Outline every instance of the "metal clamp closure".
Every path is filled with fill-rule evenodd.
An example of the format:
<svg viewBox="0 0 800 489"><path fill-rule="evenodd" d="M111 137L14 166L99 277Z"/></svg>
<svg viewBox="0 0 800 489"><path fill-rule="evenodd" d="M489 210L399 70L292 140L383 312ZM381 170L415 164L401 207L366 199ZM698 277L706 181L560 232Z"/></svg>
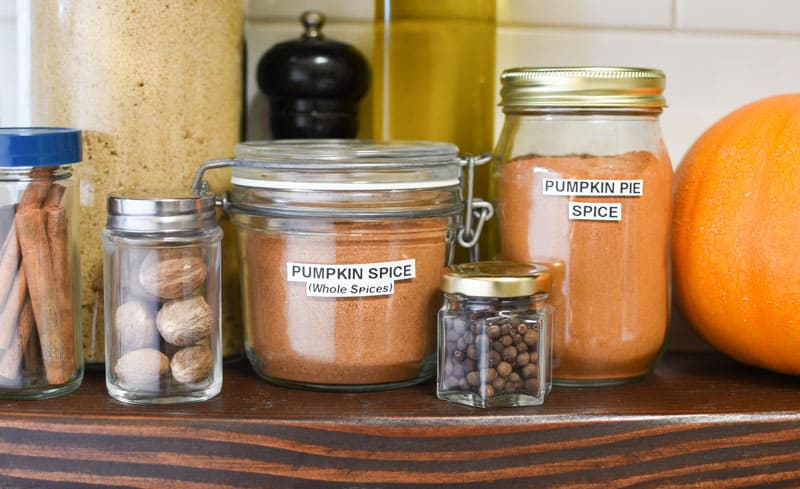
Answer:
<svg viewBox="0 0 800 489"><path fill-rule="evenodd" d="M485 222L492 218L494 214L494 209L492 204L481 199L475 198L473 193L474 183L474 167L485 164L492 160L493 155L490 152L479 156L469 155L460 158L460 163L462 167L466 167L466 204L464 225L459 231L457 237L458 244L463 247L469 249L470 261L477 261L479 256L478 241ZM473 229L473 218L476 221Z"/></svg>
<svg viewBox="0 0 800 489"><path fill-rule="evenodd" d="M202 178L207 170L234 166L234 160L228 159L217 159L215 160L209 160L200 165L200 166L196 172L192 184L192 190L194 194L198 196L207 194L209 191L209 186L207 181ZM222 197L218 196L215 196L215 205L222 208L227 213L227 192L225 192Z"/></svg>

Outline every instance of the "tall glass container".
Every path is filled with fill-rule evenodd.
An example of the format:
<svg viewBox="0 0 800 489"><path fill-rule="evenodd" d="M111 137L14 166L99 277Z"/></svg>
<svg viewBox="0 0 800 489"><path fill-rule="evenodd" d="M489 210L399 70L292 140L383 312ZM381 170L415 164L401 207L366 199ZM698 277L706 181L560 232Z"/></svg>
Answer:
<svg viewBox="0 0 800 489"><path fill-rule="evenodd" d="M493 141L495 56L495 0L375 0L375 29L372 96L373 102L372 138L386 140L431 140L452 142L464 153L481 154L491 151ZM474 196L486 200L488 193L489 167L485 165L476 167ZM490 246L487 236L481 242L481 246Z"/></svg>
<svg viewBox="0 0 800 489"><path fill-rule="evenodd" d="M161 0L142 0L136 2L25 0L19 2L18 68L19 124L64 125L83 129L83 163L77 172L80 178L83 340L87 363L104 362L102 249L100 235L105 223L106 196L113 192L127 193L142 188L172 190L189 188L195 169L204 160L231 156L241 136L243 7L241 1L172 2ZM224 354L231 355L241 351L241 338L234 233L230 232L223 247L223 270L225 297L223 315ZM218 171L211 182L213 190L222 191L228 187L229 175Z"/></svg>
<svg viewBox="0 0 800 489"><path fill-rule="evenodd" d="M669 313L668 260L672 168L662 138L658 118L664 106L664 73L653 69L606 67L579 67L571 68L517 68L502 73L502 103L506 119L495 152L494 175L501 255L505 260L545 262L553 273L553 380L557 384L581 385L618 383L640 378L653 370L664 343Z"/></svg>

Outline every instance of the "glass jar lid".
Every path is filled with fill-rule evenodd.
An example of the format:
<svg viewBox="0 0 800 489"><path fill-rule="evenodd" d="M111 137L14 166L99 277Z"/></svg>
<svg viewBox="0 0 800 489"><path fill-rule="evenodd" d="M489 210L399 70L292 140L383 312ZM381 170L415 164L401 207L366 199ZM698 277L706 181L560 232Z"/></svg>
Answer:
<svg viewBox="0 0 800 489"><path fill-rule="evenodd" d="M450 267L442 274L441 286L442 292L478 297L497 297L504 298L528 296L539 294L548 294L551 288L551 272L545 267L537 264L502 261L487 261L458 264Z"/></svg>
<svg viewBox="0 0 800 489"><path fill-rule="evenodd" d="M9 127L0 129L0 166L7 167L57 166L61 165L81 162L81 134L79 130L67 128L53 127Z"/></svg>
<svg viewBox="0 0 800 489"><path fill-rule="evenodd" d="M188 191L144 191L140 193L109 195L107 202L107 227L115 230L138 233L164 233L192 231L216 226L215 197L211 194L196 196Z"/></svg>
<svg viewBox="0 0 800 489"><path fill-rule="evenodd" d="M569 108L573 107L586 108L635 108L660 109L667 106L663 95L665 83L665 74L658 69L626 67L599 67L524 67L508 69L501 74L501 104L505 109L514 108Z"/></svg>
<svg viewBox="0 0 800 489"><path fill-rule="evenodd" d="M288 190L347 190L360 191L420 189L449 187L459 184L460 168L456 146L447 143L416 141L380 141L323 139L319 140L281 140L265 142L245 142L236 147L236 162L232 170L232 184L248 187Z"/></svg>

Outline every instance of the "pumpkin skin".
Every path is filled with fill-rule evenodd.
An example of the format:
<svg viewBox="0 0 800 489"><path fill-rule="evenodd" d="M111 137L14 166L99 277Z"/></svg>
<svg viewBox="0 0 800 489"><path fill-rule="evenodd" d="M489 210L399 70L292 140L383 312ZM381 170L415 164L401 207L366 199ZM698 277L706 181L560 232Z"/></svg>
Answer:
<svg viewBox="0 0 800 489"><path fill-rule="evenodd" d="M788 374L800 374L800 94L785 94L756 101L727 115L700 136L684 157L676 173L672 234L673 287L675 301L697 333L717 349L743 363Z"/></svg>

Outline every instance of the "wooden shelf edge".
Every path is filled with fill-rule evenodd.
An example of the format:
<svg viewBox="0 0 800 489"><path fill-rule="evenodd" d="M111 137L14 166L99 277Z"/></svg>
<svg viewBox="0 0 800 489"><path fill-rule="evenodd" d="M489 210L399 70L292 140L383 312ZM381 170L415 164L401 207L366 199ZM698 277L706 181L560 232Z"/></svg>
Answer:
<svg viewBox="0 0 800 489"><path fill-rule="evenodd" d="M126 406L107 397L101 373L88 372L83 386L73 394L48 401L0 401L0 487L228 487L477 487L502 483L502 487L658 487L795 484L800 480L800 387L799 379L744 367L717 354L669 354L653 376L636 384L599 388L555 388L542 407L483 410L442 402L434 398L431 383L394 391L357 394L340 394L300 391L272 386L255 377L245 363L226 366L223 393L211 402L171 406Z"/></svg>

